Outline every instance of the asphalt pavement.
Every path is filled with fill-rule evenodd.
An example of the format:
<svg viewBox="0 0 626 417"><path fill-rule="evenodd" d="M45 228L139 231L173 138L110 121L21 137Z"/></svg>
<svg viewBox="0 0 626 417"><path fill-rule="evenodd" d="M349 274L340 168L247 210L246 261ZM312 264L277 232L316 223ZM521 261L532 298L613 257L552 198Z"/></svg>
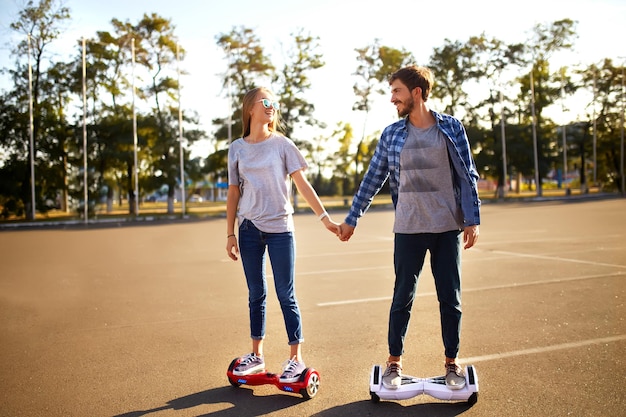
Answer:
<svg viewBox="0 0 626 417"><path fill-rule="evenodd" d="M474 365L480 381L478 403L447 402L423 394L403 401L371 401L368 378L373 365L385 363L388 312L393 286L393 210L374 208L363 217L350 242L341 242L324 228L312 213L295 215L297 246L297 292L304 320L304 360L320 373L320 390L312 400L278 390L274 385L233 388L225 376L232 358L250 351L247 294L241 264L226 257L226 219L218 217L199 220L0 230L0 416L214 416L474 416L626 416L626 218L626 199L606 199L484 204L478 246L463 253L463 324L460 363ZM427 262L422 275L406 342L405 373L422 378L443 374L443 352L433 280ZM265 353L268 370L278 373L289 352L283 321L270 279ZM332 211L333 220L341 221L346 212Z"/></svg>

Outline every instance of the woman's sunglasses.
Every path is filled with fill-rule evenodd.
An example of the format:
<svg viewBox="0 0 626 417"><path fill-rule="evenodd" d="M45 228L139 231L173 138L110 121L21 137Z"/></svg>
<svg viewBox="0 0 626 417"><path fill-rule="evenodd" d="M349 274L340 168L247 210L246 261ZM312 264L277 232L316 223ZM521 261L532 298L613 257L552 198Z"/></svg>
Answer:
<svg viewBox="0 0 626 417"><path fill-rule="evenodd" d="M270 99L262 99L257 101L257 102L261 102L264 108L268 109L268 108L272 107L276 110L279 110L280 106L280 105L278 102L269 100Z"/></svg>

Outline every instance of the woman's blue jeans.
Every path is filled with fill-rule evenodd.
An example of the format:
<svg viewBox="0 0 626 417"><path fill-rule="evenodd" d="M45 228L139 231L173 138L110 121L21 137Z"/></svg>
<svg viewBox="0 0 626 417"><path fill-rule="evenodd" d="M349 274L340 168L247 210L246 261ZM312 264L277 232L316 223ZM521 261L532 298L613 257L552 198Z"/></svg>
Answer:
<svg viewBox="0 0 626 417"><path fill-rule="evenodd" d="M295 292L295 240L292 232L278 233L265 233L256 228L252 221L245 219L239 227L239 248L249 293L249 305L251 337L256 340L265 338L267 284L265 271L266 249L268 253L271 264L276 292L281 307L290 346L303 342L301 315Z"/></svg>
<svg viewBox="0 0 626 417"><path fill-rule="evenodd" d="M434 278L439 305L442 336L446 357L456 358L459 350L461 323L461 271L462 231L450 231L442 233L395 234L394 243L394 264L396 277L392 304L390 311L388 335L389 352L391 356L401 356L404 352L404 343L410 319L412 306L416 295L418 279L423 268L426 252L430 251L431 268Z"/></svg>

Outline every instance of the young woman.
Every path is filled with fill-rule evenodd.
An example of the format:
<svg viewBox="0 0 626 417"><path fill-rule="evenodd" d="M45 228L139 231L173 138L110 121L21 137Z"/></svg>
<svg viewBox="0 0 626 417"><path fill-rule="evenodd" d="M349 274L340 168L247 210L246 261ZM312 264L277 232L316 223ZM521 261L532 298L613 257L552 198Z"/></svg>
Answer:
<svg viewBox="0 0 626 417"><path fill-rule="evenodd" d="M282 310L291 353L285 364L280 378L281 382L295 382L306 367L302 358L301 345L304 341L300 311L295 291L295 252L293 208L290 202L291 185L290 176L301 194L326 228L336 235L340 234L339 225L331 220L317 194L306 178L303 172L307 164L294 142L278 132L279 120L279 105L271 91L262 87L247 92L243 99L242 113L243 125L243 137L232 142L229 149L228 160L229 183L227 199L227 253L231 259L236 260L240 254L249 292L250 327L252 342L252 353L242 357L240 364L232 371L236 375L246 375L265 371L263 348L265 333L267 283L265 273L265 254L267 250L271 264L277 296ZM239 242L235 233L235 222L237 218Z"/></svg>

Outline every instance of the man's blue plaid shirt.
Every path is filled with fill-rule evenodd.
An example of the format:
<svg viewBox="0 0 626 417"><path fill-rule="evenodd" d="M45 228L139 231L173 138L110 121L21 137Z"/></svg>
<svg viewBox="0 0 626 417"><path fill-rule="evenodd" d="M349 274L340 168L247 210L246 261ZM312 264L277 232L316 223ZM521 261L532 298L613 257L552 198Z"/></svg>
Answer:
<svg viewBox="0 0 626 417"><path fill-rule="evenodd" d="M358 219L366 212L375 196L389 177L391 197L395 208L397 203L400 174L400 155L408 134L407 117L385 127L370 163L369 167L353 200L351 208L345 221L348 225L356 226ZM456 199L463 213L464 226L480 225L480 201L478 194L477 182L479 177L474 161L471 155L469 141L463 125L459 120L452 116L431 111L436 120L437 126L448 139L447 144L448 152L452 167Z"/></svg>

